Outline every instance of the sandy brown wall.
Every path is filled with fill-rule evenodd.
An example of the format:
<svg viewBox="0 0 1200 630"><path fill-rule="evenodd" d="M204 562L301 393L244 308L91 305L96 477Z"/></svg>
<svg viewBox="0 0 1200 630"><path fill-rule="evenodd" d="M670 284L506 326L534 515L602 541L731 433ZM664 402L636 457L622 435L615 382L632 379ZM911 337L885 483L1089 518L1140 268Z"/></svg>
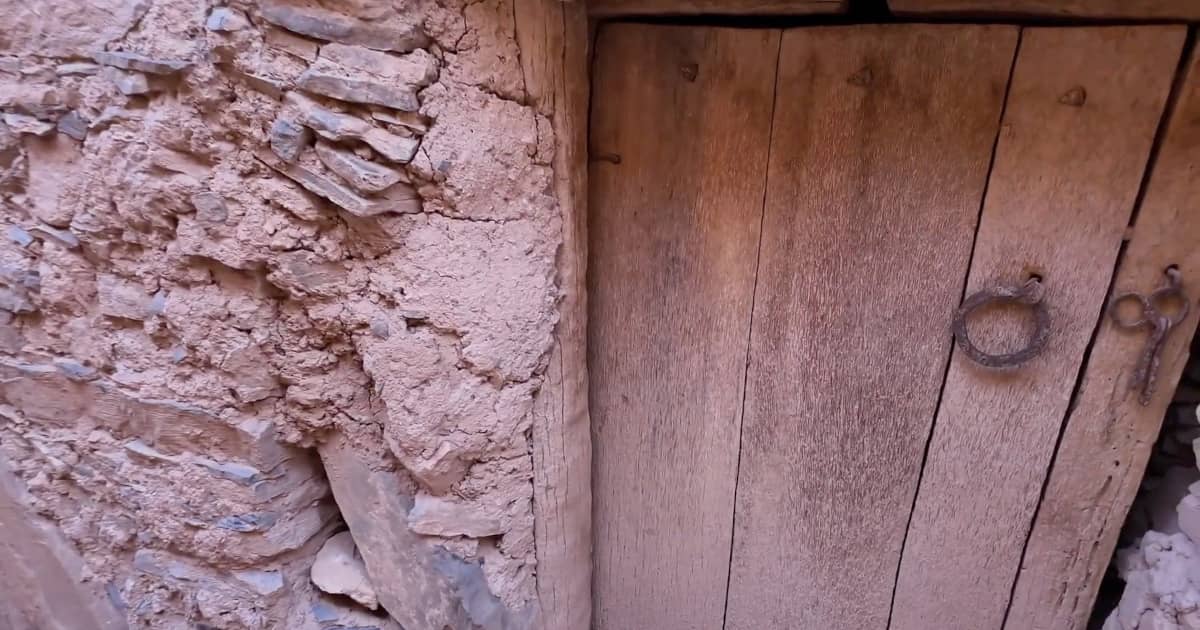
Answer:
<svg viewBox="0 0 1200 630"><path fill-rule="evenodd" d="M95 627L213 628L448 627L521 628L532 624L537 604L532 427L549 360L560 295L555 268L564 234L552 164L555 148L552 120L528 93L509 0L268 0L219 6L187 0L4 0L8 24L0 40L0 215L5 231L0 248L0 461L6 469L0 524L13 565L42 576L46 565L69 574L69 595L88 603L87 623ZM321 596L308 574L318 549L348 522L382 608L374 614L348 599ZM88 627L29 597L8 612L12 627ZM38 545L54 543L62 556L50 559Z"/></svg>

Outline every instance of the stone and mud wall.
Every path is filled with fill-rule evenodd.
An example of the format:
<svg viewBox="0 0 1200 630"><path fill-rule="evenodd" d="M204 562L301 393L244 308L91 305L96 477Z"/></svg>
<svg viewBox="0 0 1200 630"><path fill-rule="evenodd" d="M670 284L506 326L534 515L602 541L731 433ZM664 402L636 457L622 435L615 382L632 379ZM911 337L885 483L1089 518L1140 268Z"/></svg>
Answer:
<svg viewBox="0 0 1200 630"><path fill-rule="evenodd" d="M3 1L7 24L0 36L0 510L0 628L367 628L421 630L529 627L538 611L532 425L551 355L560 293L556 273L564 222L554 191L552 120L530 103L511 0L261 0L214 4L189 0Z"/></svg>

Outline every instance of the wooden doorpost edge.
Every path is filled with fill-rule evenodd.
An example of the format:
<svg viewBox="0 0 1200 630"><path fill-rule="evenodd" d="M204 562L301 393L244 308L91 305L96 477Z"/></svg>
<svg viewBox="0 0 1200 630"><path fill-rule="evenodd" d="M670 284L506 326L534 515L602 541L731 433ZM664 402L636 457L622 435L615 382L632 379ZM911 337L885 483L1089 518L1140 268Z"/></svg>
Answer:
<svg viewBox="0 0 1200 630"><path fill-rule="evenodd" d="M562 240L557 263L557 282L560 292L559 317L543 385L536 399L533 417L534 508L537 557L536 582L540 610L537 627L543 630L588 630L591 619L591 504L591 444L586 356L586 244L588 68L588 22L583 0L513 0L517 43L530 104L550 120L555 141L553 164L554 190L562 220Z"/></svg>
<svg viewBox="0 0 1200 630"><path fill-rule="evenodd" d="M1163 418L1188 357L1188 349L1200 315L1197 303L1200 287L1200 150L1200 51L1193 53L1147 185L1144 199L1123 258L1116 271L1114 291L1150 292L1162 282L1164 268L1174 263L1182 271L1185 291L1192 302L1191 314L1172 333L1163 352L1156 393L1148 406L1140 405L1129 381L1146 337L1116 329L1107 317L1101 322L1075 407L1071 412L1023 558L1005 628L1009 630L1083 630L1130 505L1134 499Z"/></svg>

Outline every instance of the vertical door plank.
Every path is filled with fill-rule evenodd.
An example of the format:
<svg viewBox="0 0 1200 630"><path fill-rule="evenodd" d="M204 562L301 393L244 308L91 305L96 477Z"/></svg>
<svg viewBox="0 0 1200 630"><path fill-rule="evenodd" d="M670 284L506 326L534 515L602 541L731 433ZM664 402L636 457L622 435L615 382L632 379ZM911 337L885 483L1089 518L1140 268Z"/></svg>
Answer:
<svg viewBox="0 0 1200 630"><path fill-rule="evenodd" d="M1042 275L1052 323L1049 342L1042 355L1015 371L997 372L978 367L956 350L952 358L904 553L894 602L893 630L995 630L1001 626L1032 517L1085 350L1105 302L1105 295L1185 36L1183 27L1105 27L1024 30L971 265L969 293L999 283L1019 283L1031 274ZM997 349L1021 340L1020 311L1000 319L982 319L971 330L981 345Z"/></svg>
<svg viewBox="0 0 1200 630"><path fill-rule="evenodd" d="M1135 496L1162 419L1187 358L1188 346L1200 318L1200 310L1194 307L1200 280L1200 52L1194 54L1164 137L1114 285L1116 290L1150 291L1160 283L1166 266L1179 265L1193 307L1191 315L1173 332L1163 353L1157 392L1148 406L1141 406L1128 381L1146 337L1115 329L1106 317L1090 355L1076 406L1072 411L1031 533L1005 628L1012 630L1083 630L1128 509Z"/></svg>
<svg viewBox="0 0 1200 630"><path fill-rule="evenodd" d="M949 353L951 316L960 296L1017 34L1013 27L915 25L801 29L785 32L782 48L759 277L755 303L726 629L736 630L844 628L881 630L886 624L891 591L927 435Z"/></svg>
<svg viewBox="0 0 1200 630"><path fill-rule="evenodd" d="M591 145L589 357L595 438L595 619L599 630L720 630L726 589L742 396L780 31L616 25L603 28L597 46Z"/></svg>

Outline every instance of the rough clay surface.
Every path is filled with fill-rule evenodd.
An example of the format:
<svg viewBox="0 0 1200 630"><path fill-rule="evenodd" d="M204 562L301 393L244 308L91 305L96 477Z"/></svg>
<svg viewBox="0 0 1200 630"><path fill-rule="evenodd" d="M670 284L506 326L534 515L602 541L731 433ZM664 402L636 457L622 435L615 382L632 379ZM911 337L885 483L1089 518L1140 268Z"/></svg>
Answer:
<svg viewBox="0 0 1200 630"><path fill-rule="evenodd" d="M188 0L0 1L8 18L0 43L0 457L15 481L0 490L43 534L22 534L0 517L0 534L65 540L60 558L83 598L98 593L105 610L92 616L94 627L175 628L399 628L394 620L314 589L309 572L315 556L356 501L333 495L316 448L336 432L369 467L409 493L407 521L380 525L407 528L465 602L462 607L478 628L518 628L535 607L530 414L550 346L557 292L553 281L561 220L550 190L553 143L549 122L526 105L510 0L236 0L226 5ZM27 601L7 608L0 626L86 628ZM11 538L3 564L34 566Z"/></svg>

